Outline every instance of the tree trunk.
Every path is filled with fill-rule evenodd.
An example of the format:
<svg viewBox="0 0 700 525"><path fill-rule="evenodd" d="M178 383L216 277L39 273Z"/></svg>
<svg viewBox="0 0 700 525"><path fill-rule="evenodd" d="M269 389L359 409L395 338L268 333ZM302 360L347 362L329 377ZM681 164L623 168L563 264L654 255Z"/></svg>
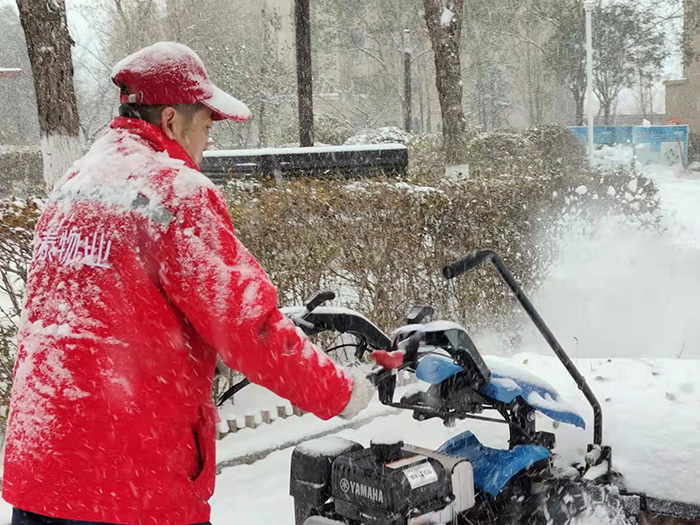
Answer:
<svg viewBox="0 0 700 525"><path fill-rule="evenodd" d="M601 101L601 108L603 112L603 118L605 126L611 126L611 113L612 99L607 101Z"/></svg>
<svg viewBox="0 0 700 525"><path fill-rule="evenodd" d="M310 0L295 0L296 47L297 61L298 104L300 135L300 146L305 147L314 146L313 88L311 47L310 12Z"/></svg>
<svg viewBox="0 0 700 525"><path fill-rule="evenodd" d="M423 0L425 12L425 17L433 48L436 72L436 85L441 107L446 158L448 163L459 163L464 155L463 148L465 124L465 118L462 105L463 89L461 74L460 51L459 47L464 7L464 0L455 0L449 2L452 15L451 23L442 23L446 20L443 14L446 8L441 0Z"/></svg>
<svg viewBox="0 0 700 525"><path fill-rule="evenodd" d="M40 129L45 182L49 188L53 187L71 165L82 154L79 136L79 119L73 81L73 71L71 48L74 43L69 33L66 21L65 0L17 0L22 25L24 32L33 74Z"/></svg>

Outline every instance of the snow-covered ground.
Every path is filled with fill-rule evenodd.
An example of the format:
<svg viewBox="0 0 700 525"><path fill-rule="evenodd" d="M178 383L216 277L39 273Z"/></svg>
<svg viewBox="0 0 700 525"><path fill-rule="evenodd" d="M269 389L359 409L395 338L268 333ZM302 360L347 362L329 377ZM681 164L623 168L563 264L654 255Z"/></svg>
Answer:
<svg viewBox="0 0 700 525"><path fill-rule="evenodd" d="M700 437L700 324L697 320L700 304L700 179L695 172L657 166L642 169L658 183L662 197L665 233L646 233L614 220L594 236L564 239L563 256L534 301L574 359L604 407L604 443L613 447L613 463L625 476L630 489L661 497L700 503ZM473 421L461 422L449 429L437 421L416 422L409 413L389 412L375 400L354 428L341 428L339 421L322 422L310 415L278 421L255 430L244 429L218 442L219 460L224 462L320 433L334 433L367 445L372 437L400 433L406 442L433 448L465 429L472 430L487 446L506 446L506 426ZM288 495L291 447L285 447L251 464L225 468L218 477L216 491L212 501L212 524L293 524L293 501ZM579 461L592 437L592 414L585 400L558 361L550 356L544 343L532 338L521 353L510 357L513 363L547 380L583 414L590 428L583 430L561 424L557 426L558 452L569 461ZM254 389L237 397L237 407L265 408L276 405L278 399ZM601 163L609 165L630 160L627 151L607 149L600 153ZM537 416L540 430L552 430L554 423L544 416ZM9 523L10 508L5 504L0 505L0 524Z"/></svg>
<svg viewBox="0 0 700 525"><path fill-rule="evenodd" d="M566 347L580 357L627 357L700 358L700 323L696 322L700 302L700 173L684 170L679 166L646 166L641 168L642 173L654 180L659 188L663 215L663 233L642 231L622 220L610 220L594 236L572 235L563 241L563 257L539 291L535 301L543 316ZM605 148L600 155L600 163L611 167L629 163L631 150L623 148Z"/></svg>

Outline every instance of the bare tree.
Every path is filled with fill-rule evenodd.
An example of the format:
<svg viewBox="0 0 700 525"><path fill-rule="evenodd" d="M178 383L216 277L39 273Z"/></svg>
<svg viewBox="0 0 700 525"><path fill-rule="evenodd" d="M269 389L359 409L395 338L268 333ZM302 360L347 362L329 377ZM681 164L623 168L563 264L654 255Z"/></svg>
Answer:
<svg viewBox="0 0 700 525"><path fill-rule="evenodd" d="M22 25L24 32L33 74L39 121L44 169L44 178L48 186L52 187L82 152L79 137L79 122L76 97L73 82L73 68L71 50L74 43L69 33L66 20L65 0L17 0Z"/></svg>
<svg viewBox="0 0 700 525"><path fill-rule="evenodd" d="M433 48L436 74L436 84L441 107L446 158L448 163L458 162L462 156L464 133L466 123L462 105L463 87L461 76L460 43L464 5L464 0L449 0L446 5L442 0L424 0L425 17Z"/></svg>
<svg viewBox="0 0 700 525"><path fill-rule="evenodd" d="M413 89L412 110L414 115L423 113L421 121L425 121L425 112L429 105L428 91L423 88L424 81L433 76L430 40L426 30L421 0L358 0L351 2L340 0L314 0L312 27L316 53L314 63L317 78L322 81L317 95L323 104L331 107L330 112L357 129L364 129L387 125L400 126L404 122L399 118L406 102L404 91L405 70L403 34L406 29L411 30L412 76Z"/></svg>
<svg viewBox="0 0 700 525"><path fill-rule="evenodd" d="M594 90L600 102L605 125L611 125L613 109L619 98L620 93L624 87L632 87L637 79L652 79L658 75L668 54L665 34L658 28L656 14L632 5L620 4L611 4L601 7L596 14L593 36L596 40L594 59Z"/></svg>

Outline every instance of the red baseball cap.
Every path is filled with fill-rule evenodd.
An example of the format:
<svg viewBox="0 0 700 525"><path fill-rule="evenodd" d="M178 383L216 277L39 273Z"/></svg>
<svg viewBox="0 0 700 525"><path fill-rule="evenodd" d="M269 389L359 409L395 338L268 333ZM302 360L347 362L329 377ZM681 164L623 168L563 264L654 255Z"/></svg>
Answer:
<svg viewBox="0 0 700 525"><path fill-rule="evenodd" d="M201 60L193 50L182 44L170 42L158 42L129 55L114 66L111 76L113 81L121 90L120 103L134 103L148 105L202 104L214 111L213 120L223 120L227 119L244 122L250 119L252 115L248 107L243 103L214 85L208 76Z"/></svg>

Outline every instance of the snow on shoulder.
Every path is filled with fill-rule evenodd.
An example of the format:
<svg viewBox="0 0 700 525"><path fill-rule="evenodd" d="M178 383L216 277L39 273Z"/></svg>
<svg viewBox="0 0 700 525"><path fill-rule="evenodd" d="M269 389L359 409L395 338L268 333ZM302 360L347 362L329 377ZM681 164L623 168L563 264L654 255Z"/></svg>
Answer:
<svg viewBox="0 0 700 525"><path fill-rule="evenodd" d="M203 188L216 188L215 184L207 177L198 171L191 169L183 165L178 168L178 172L173 181L173 189L176 196L181 199L185 198Z"/></svg>

